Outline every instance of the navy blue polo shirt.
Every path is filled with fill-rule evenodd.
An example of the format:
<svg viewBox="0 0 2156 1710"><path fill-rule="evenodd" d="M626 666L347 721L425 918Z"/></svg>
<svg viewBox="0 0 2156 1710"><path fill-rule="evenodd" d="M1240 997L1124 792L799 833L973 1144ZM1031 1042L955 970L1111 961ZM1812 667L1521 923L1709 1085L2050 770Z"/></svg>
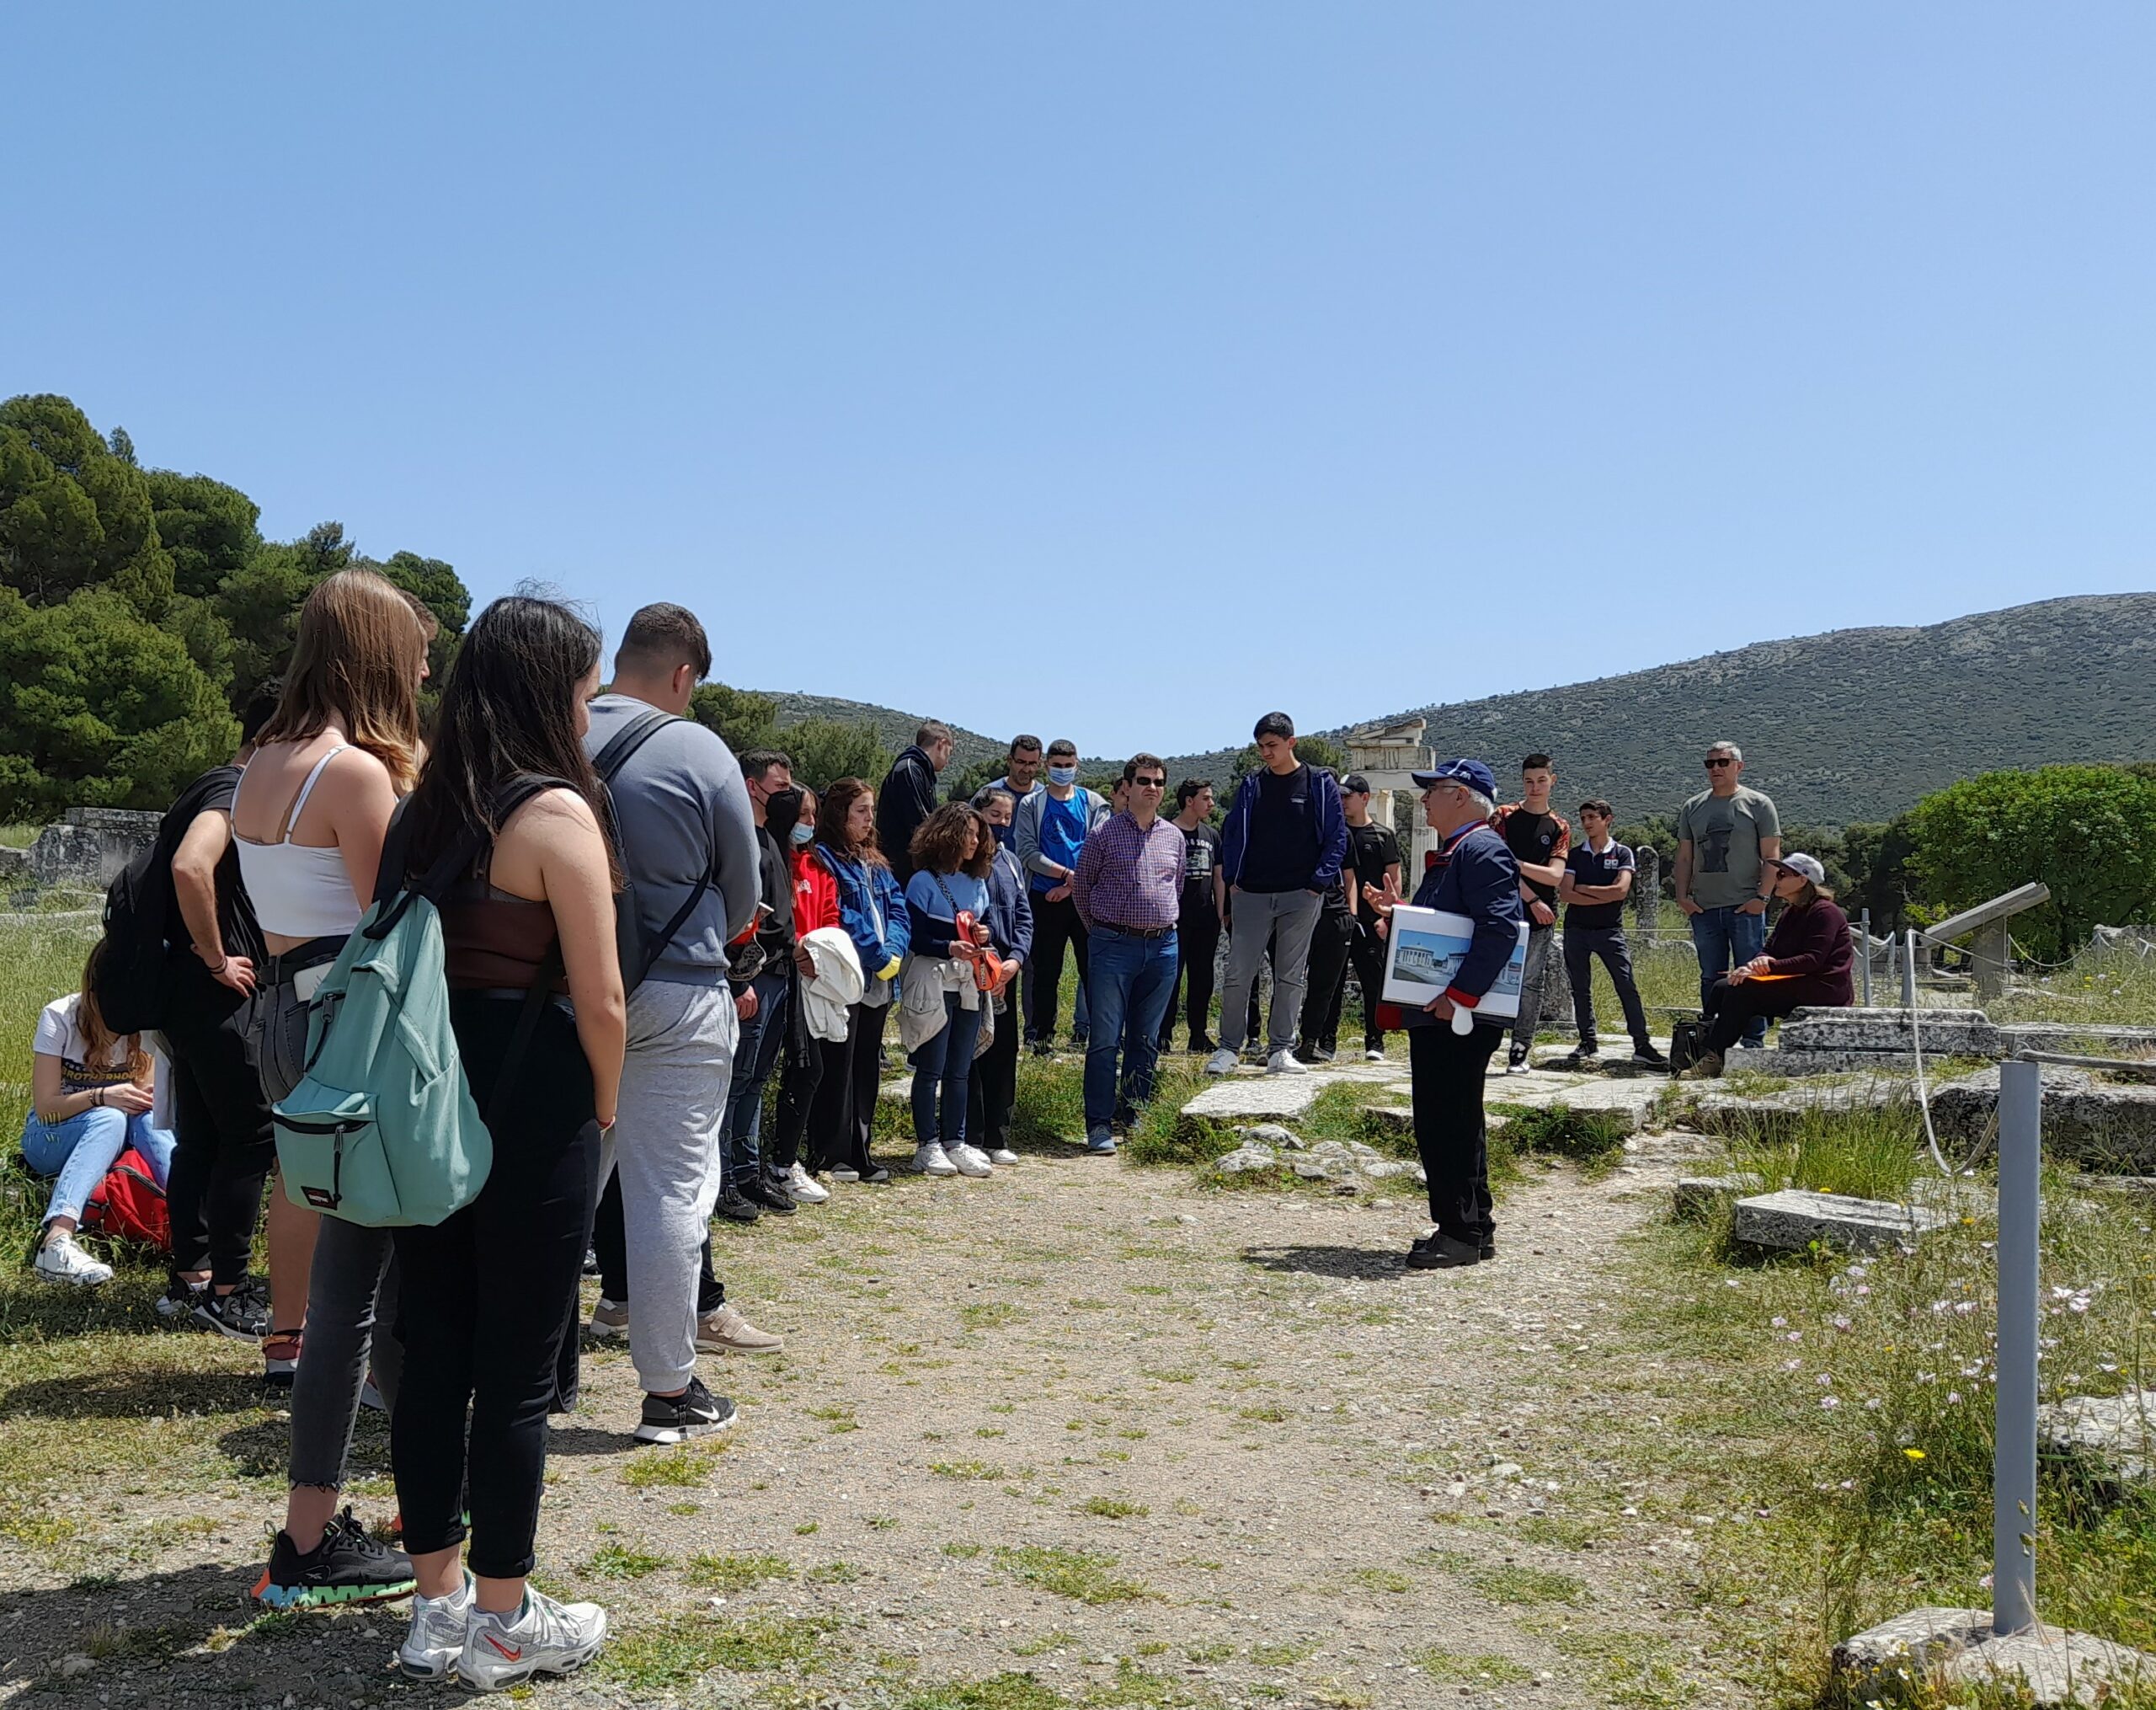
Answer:
<svg viewBox="0 0 2156 1710"><path fill-rule="evenodd" d="M1614 840L1598 853L1585 842L1573 848L1566 858L1566 868L1576 884L1600 886L1615 884L1617 874L1636 870L1633 849ZM1565 923L1567 927L1609 928L1622 926L1623 902L1592 904L1574 902L1566 908Z"/></svg>

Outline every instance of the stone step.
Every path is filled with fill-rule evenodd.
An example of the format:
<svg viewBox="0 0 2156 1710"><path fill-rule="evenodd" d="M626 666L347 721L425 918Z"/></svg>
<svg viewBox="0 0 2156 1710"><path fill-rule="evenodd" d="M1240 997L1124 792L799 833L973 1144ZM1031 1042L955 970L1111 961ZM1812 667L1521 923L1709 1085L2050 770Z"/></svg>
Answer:
<svg viewBox="0 0 2156 1710"><path fill-rule="evenodd" d="M2100 1486L2114 1488L2156 1488L2156 1390L2146 1390L2110 1397L2073 1397L2038 1409L2039 1452L2044 1456L2072 1462Z"/></svg>
<svg viewBox="0 0 2156 1710"><path fill-rule="evenodd" d="M2008 1636L1995 1636L1991 1611L1927 1606L1848 1638L1833 1649L1832 1666L1852 1702L1873 1695L1898 1698L1913 1678L1935 1678L1948 1687L1966 1684L2003 1690L2025 1689L2011 1700L2041 1707L2095 1704L2107 1700L2106 1686L2156 1678L2156 1657L2093 1636L2048 1626Z"/></svg>
<svg viewBox="0 0 2156 1710"><path fill-rule="evenodd" d="M1815 1242L1848 1251L1874 1253L1910 1242L1951 1222L1951 1212L1930 1206L1896 1204L1793 1189L1738 1200L1735 1204L1732 1234L1737 1243L1782 1251L1804 1251Z"/></svg>
<svg viewBox="0 0 2156 1710"><path fill-rule="evenodd" d="M1672 1190L1672 1214L1682 1220L1697 1220L1710 1216L1722 1204L1746 1195L1755 1194L1764 1185L1760 1178L1752 1173L1685 1177L1676 1183Z"/></svg>

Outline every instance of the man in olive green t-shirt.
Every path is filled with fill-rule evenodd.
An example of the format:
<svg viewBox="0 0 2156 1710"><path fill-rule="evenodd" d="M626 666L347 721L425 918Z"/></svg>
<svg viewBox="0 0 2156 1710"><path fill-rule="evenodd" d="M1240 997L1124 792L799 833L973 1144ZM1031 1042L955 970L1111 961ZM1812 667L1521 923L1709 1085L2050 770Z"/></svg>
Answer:
<svg viewBox="0 0 2156 1710"><path fill-rule="evenodd" d="M1709 746L1704 761L1710 788L1687 800L1678 814L1675 898L1687 916L1699 961L1702 1007L1716 980L1726 970L1742 965L1762 953L1765 937L1765 910L1771 887L1769 863L1782 852L1778 813L1769 796L1742 785L1742 753L1734 743L1718 742ZM1757 1018L1741 1043L1754 1049L1764 1043L1765 1021Z"/></svg>

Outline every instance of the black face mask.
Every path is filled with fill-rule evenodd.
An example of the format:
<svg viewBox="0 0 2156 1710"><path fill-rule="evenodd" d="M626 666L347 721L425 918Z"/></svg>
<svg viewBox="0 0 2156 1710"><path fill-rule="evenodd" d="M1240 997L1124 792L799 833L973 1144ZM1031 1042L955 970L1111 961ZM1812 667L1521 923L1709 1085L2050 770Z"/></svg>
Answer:
<svg viewBox="0 0 2156 1710"><path fill-rule="evenodd" d="M790 846L792 830L799 820L803 804L803 793L798 788L773 793L766 801L766 828L782 850Z"/></svg>

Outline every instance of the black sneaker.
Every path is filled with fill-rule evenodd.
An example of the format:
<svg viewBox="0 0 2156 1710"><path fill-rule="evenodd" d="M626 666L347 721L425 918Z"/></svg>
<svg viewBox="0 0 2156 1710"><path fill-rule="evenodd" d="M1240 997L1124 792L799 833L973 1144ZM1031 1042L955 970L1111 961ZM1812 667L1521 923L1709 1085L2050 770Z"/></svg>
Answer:
<svg viewBox="0 0 2156 1710"><path fill-rule="evenodd" d="M1438 1231L1413 1242L1405 1261L1410 1269L1440 1269L1470 1266L1480 1262L1482 1256L1481 1244L1457 1240ZM1491 1252L1494 1257L1494 1242Z"/></svg>
<svg viewBox="0 0 2156 1710"><path fill-rule="evenodd" d="M1670 1066L1668 1059L1650 1043L1636 1046L1630 1061L1636 1065L1662 1071L1668 1071Z"/></svg>
<svg viewBox="0 0 2156 1710"><path fill-rule="evenodd" d="M722 1430L734 1424L737 1413L731 1400L712 1395L698 1378L693 1377L682 1394L670 1397L645 1394L641 1420L633 1435L638 1442L659 1445L674 1445Z"/></svg>
<svg viewBox="0 0 2156 1710"><path fill-rule="evenodd" d="M1529 1059L1529 1048L1524 1045L1515 1043L1508 1048L1507 1073L1523 1073L1527 1071Z"/></svg>
<svg viewBox="0 0 2156 1710"><path fill-rule="evenodd" d="M891 1173L888 1168L872 1165L867 1169L858 1173L857 1178L861 1183L869 1184L887 1184L891 1179Z"/></svg>
<svg viewBox="0 0 2156 1710"><path fill-rule="evenodd" d="M1209 1056L1219 1048L1215 1041L1210 1038L1201 1034L1193 1038L1188 1047L1188 1055Z"/></svg>
<svg viewBox="0 0 2156 1710"><path fill-rule="evenodd" d="M195 1306L209 1291L208 1283L189 1283L176 1278L169 1280L166 1291L153 1305L157 1316L168 1319L191 1319Z"/></svg>
<svg viewBox="0 0 2156 1710"><path fill-rule="evenodd" d="M742 1223L753 1224L761 1214L760 1207L745 1198L737 1186L729 1184L723 1190L713 1209L718 1214Z"/></svg>
<svg viewBox="0 0 2156 1710"><path fill-rule="evenodd" d="M405 1554L374 1541L348 1506L330 1520L314 1551L302 1555L282 1530L276 1533L270 1563L250 1594L255 1601L271 1610L290 1611L379 1600L406 1595L416 1589L411 1563Z"/></svg>
<svg viewBox="0 0 2156 1710"><path fill-rule="evenodd" d="M1030 1046L1033 1055L1041 1058L1053 1057L1054 1050L1053 1041L1036 1039L1031 1042Z"/></svg>
<svg viewBox="0 0 2156 1710"><path fill-rule="evenodd" d="M1566 1067L1582 1068L1598 1065L1599 1059L1598 1045L1582 1044L1576 1046L1562 1061Z"/></svg>
<svg viewBox="0 0 2156 1710"><path fill-rule="evenodd" d="M791 1195L768 1177L760 1174L743 1181L739 1189L741 1195L760 1209L782 1216L793 1215L798 1208Z"/></svg>
<svg viewBox="0 0 2156 1710"><path fill-rule="evenodd" d="M229 1294L219 1295L210 1289L195 1296L191 1311L195 1323L253 1346L263 1341L269 1331L269 1305L264 1289L251 1278L239 1284Z"/></svg>

